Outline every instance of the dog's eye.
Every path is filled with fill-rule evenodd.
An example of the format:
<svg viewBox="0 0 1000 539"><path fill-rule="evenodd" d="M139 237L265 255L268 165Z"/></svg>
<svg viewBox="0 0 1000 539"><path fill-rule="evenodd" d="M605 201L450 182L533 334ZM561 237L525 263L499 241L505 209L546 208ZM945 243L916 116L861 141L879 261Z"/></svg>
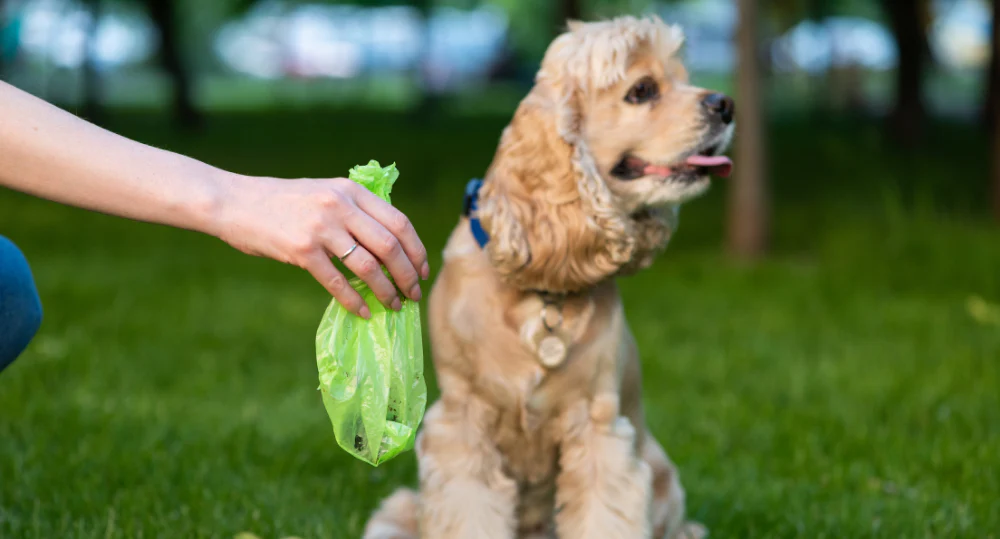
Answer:
<svg viewBox="0 0 1000 539"><path fill-rule="evenodd" d="M646 77L637 82L629 91L625 98L626 102L633 104L642 104L658 96L658 85L652 78Z"/></svg>

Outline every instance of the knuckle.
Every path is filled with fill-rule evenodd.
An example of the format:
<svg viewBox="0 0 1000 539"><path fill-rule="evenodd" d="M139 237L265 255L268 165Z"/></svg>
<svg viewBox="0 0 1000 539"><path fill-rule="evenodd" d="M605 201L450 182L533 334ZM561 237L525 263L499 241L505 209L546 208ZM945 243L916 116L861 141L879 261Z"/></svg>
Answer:
<svg viewBox="0 0 1000 539"><path fill-rule="evenodd" d="M313 235L317 235L325 231L328 225L327 224L321 215L316 215L307 220L307 228Z"/></svg>
<svg viewBox="0 0 1000 539"><path fill-rule="evenodd" d="M399 254L401 247L396 237L387 234L381 241L383 255L389 257L395 256Z"/></svg>
<svg viewBox="0 0 1000 539"><path fill-rule="evenodd" d="M369 257L362 261L359 268L360 273L365 276L373 276L378 273L379 265L374 258Z"/></svg>
<svg viewBox="0 0 1000 539"><path fill-rule="evenodd" d="M397 282L403 295L409 296L409 292L413 287L419 283L419 281L415 273L410 272L405 278L398 279Z"/></svg>
<svg viewBox="0 0 1000 539"><path fill-rule="evenodd" d="M291 240L290 243L289 249L293 255L301 259L307 258L315 249L315 244L311 237L299 237Z"/></svg>
<svg viewBox="0 0 1000 539"><path fill-rule="evenodd" d="M335 191L329 190L316 195L315 201L323 208L335 208L340 204L340 200L341 195Z"/></svg>
<svg viewBox="0 0 1000 539"><path fill-rule="evenodd" d="M395 211L390 218L390 230L397 235L403 234L409 231L411 224L408 218L402 212Z"/></svg>
<svg viewBox="0 0 1000 539"><path fill-rule="evenodd" d="M348 293L347 291L340 291L337 299L341 304L344 307L348 310L356 313L362 307L362 301L360 297L355 294Z"/></svg>
<svg viewBox="0 0 1000 539"><path fill-rule="evenodd" d="M348 199L349 197L354 191L357 186L355 182L347 178L337 178L331 181L336 193L344 199Z"/></svg>
<svg viewBox="0 0 1000 539"><path fill-rule="evenodd" d="M328 286L330 290L334 291L341 292L345 290L347 286L347 282L346 278L342 275L339 274L332 277L329 281Z"/></svg>
<svg viewBox="0 0 1000 539"><path fill-rule="evenodd" d="M337 190L331 192L330 198L332 207L337 208L342 208L351 205L351 198L346 194L342 191L335 191Z"/></svg>

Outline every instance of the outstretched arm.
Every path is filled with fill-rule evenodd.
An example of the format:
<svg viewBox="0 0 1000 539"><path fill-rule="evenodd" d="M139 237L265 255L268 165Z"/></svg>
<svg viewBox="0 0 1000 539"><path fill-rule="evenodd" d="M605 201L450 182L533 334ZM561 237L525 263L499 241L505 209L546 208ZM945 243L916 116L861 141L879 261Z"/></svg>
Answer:
<svg viewBox="0 0 1000 539"><path fill-rule="evenodd" d="M400 308L396 288L379 270L383 263L407 298L420 300L419 279L429 276L426 251L408 219L396 209L349 180L343 178L286 180L238 175L177 154L138 143L105 130L0 81L0 185L65 204L137 220L163 224L213 235L246 253L271 258L305 268L346 308L367 318L371 313L330 260L359 245L343 262L366 281L381 301L391 308Z"/></svg>

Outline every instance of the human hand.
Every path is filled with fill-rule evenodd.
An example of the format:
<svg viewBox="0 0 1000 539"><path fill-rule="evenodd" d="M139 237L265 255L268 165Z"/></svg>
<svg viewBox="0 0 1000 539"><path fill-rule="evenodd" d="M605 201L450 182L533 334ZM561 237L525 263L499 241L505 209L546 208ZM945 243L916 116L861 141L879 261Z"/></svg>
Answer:
<svg viewBox="0 0 1000 539"><path fill-rule="evenodd" d="M383 273L379 264L384 264L403 293L414 301L421 298L419 279L429 277L426 252L408 219L399 211L359 185L347 179L293 180L240 176L175 153L141 144L100 128L0 81L0 185L58 202L118 216L212 234L245 252L305 267L344 307L366 318L371 315L367 306L331 262L331 257L345 255L357 241L360 245L345 258L346 266L366 282L379 300L397 310L402 306L393 283Z"/></svg>
<svg viewBox="0 0 1000 539"><path fill-rule="evenodd" d="M366 319L370 317L370 309L331 261L332 257L340 257L349 252L342 262L367 284L382 303L393 310L402 308L396 287L382 272L381 265L385 265L401 291L410 299L419 301L423 295L418 280L428 278L429 272L426 250L407 217L398 210L354 182L344 178L287 180L234 176L224 189L215 234L234 247L248 254L267 257L304 268L348 310Z"/></svg>

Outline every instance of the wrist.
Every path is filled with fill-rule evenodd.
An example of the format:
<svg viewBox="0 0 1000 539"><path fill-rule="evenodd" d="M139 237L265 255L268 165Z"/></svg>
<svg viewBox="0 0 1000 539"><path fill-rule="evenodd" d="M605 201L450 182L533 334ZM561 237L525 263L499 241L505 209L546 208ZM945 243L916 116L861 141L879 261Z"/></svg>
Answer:
<svg viewBox="0 0 1000 539"><path fill-rule="evenodd" d="M212 167L208 167L207 171L203 174L202 188L193 190L193 198L188 205L194 229L200 232L217 237L222 237L227 226L228 216L232 211L236 189L234 184L238 183L241 177L237 174Z"/></svg>
<svg viewBox="0 0 1000 539"><path fill-rule="evenodd" d="M254 211L259 204L262 191L274 178L249 176L218 170L212 182L215 187L215 201L206 207L208 224L205 232L222 240L236 248L246 252L246 242L248 235L252 235L260 218Z"/></svg>

